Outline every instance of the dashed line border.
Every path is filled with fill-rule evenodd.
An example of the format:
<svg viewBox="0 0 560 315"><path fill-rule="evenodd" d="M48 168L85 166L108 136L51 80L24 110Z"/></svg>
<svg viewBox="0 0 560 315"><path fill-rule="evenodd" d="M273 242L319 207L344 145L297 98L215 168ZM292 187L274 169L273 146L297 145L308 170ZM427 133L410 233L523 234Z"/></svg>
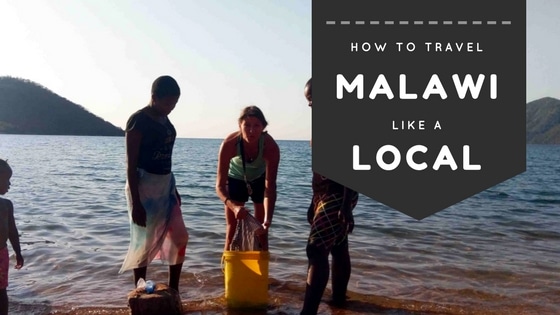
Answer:
<svg viewBox="0 0 560 315"><path fill-rule="evenodd" d="M507 20L501 21L492 20L484 21L479 20L467 21L463 20L455 21L446 20L442 21L433 21L435 20L421 21L416 20L414 21L408 21L404 20L400 21L386 20L387 21L374 20L370 21L360 20L352 21L346 20L338 21L338 25L441 25L506 25L512 25L512 21ZM337 25L337 21L331 20L327 20L325 25Z"/></svg>

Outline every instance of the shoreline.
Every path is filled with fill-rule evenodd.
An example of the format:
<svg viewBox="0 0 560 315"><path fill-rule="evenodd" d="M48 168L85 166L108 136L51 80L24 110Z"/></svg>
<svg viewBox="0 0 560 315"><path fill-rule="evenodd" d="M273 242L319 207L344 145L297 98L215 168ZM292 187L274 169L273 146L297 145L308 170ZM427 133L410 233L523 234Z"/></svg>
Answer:
<svg viewBox="0 0 560 315"><path fill-rule="evenodd" d="M348 292L348 302L344 308L331 306L328 300L329 293L328 289L321 302L319 313L327 315L384 315L388 314L411 315L451 315L455 314L488 315L515 314L522 315L536 314L543 315L556 313L553 309L542 305L529 304L523 305L506 305L490 307L476 307L465 305L457 305L442 303L411 300L403 305L401 300L379 296L366 296L353 292ZM288 292L281 294L269 295L269 306L265 309L231 309L227 307L224 296L202 300L182 301L183 310L182 315L298 315L303 301L303 295L295 299ZM56 306L45 304L23 305L15 306L10 302L10 314L41 315L130 315L130 310L128 306Z"/></svg>

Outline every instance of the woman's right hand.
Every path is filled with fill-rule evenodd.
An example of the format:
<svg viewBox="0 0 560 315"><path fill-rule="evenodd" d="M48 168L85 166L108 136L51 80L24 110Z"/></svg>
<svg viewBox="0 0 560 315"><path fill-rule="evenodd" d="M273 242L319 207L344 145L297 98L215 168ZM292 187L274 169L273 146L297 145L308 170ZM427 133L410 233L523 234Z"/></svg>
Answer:
<svg viewBox="0 0 560 315"><path fill-rule="evenodd" d="M135 224L139 226L145 227L146 225L146 212L144 208L141 204L137 205L133 205L132 214L132 219Z"/></svg>
<svg viewBox="0 0 560 315"><path fill-rule="evenodd" d="M241 220L246 218L249 212L248 211L244 206L239 206L235 205L233 209L235 216L235 217L237 220Z"/></svg>
<svg viewBox="0 0 560 315"><path fill-rule="evenodd" d="M240 203L232 200L228 198L225 204L232 212L233 212L236 219L239 220L246 218L249 211L245 208L244 203Z"/></svg>
<svg viewBox="0 0 560 315"><path fill-rule="evenodd" d="M249 212L245 206L243 205L235 205L230 209L232 210L234 215L235 215L235 219L240 220L242 220L246 218Z"/></svg>

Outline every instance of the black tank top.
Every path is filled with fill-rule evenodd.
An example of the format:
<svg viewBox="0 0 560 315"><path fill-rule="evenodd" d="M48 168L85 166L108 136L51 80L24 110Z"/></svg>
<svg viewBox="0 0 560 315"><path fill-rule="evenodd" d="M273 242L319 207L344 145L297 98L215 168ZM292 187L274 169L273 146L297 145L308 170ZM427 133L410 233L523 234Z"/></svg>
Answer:
<svg viewBox="0 0 560 315"><path fill-rule="evenodd" d="M139 155L138 168L141 168L150 173L159 174L167 174L171 172L172 160L172 152L176 135L176 131L174 127L167 117L163 123L157 122L149 116L142 110L140 110L131 115L126 126L126 131L137 130L141 132L142 136Z"/></svg>

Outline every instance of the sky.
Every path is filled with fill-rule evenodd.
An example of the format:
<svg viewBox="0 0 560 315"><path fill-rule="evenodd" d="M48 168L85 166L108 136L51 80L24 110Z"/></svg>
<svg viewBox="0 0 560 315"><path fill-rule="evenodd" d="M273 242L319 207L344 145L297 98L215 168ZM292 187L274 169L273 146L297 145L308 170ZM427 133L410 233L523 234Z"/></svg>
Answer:
<svg viewBox="0 0 560 315"><path fill-rule="evenodd" d="M149 103L151 83L160 75L171 75L179 82L182 94L176 108L169 116L181 138L223 138L238 128L237 119L243 107L254 104L262 109L269 123L268 130L275 139L308 140L311 136L311 113L303 96L303 86L311 76L311 0L157 0L86 0L0 0L0 28L2 44L0 51L0 76L9 76L31 80L43 86L119 127L124 128L129 115ZM527 0L527 102L546 96L560 98L560 0Z"/></svg>

